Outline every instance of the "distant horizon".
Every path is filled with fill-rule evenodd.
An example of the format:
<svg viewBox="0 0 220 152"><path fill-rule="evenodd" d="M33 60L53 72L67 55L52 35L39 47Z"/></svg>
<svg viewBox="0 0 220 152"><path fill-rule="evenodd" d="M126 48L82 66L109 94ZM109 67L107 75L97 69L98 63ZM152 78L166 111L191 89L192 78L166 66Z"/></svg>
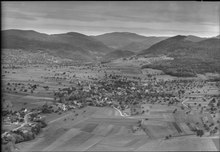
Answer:
<svg viewBox="0 0 220 152"><path fill-rule="evenodd" d="M11 30L15 30L28 31L35 31L35 32L49 35L60 34L69 33L73 32L82 34L88 36L97 36L106 34L117 33L127 33L136 34L141 36L150 37L173 37L178 35L187 36L194 36L202 38L212 38L220 35L218 34L213 36L207 37L203 37L196 35L191 34L187 35L180 34L174 35L145 35L133 32L125 31L115 31L103 33L101 33L97 35L90 35L83 33L82 33L78 31L71 31L56 33L48 33L39 31L32 29L2 29L1 31Z"/></svg>
<svg viewBox="0 0 220 152"><path fill-rule="evenodd" d="M49 34L54 34L65 33L71 31L75 31L87 35L100 35L104 33L119 32L127 32L136 33L145 36L164 36L169 37L177 35L194 35L200 37L214 37L220 33L220 3L218 2L178 1L180 2L174 1L63 1L65 2L57 1L35 1L31 2L25 1L16 2L4 1L2 4L2 29L19 29L24 30L29 29Z"/></svg>

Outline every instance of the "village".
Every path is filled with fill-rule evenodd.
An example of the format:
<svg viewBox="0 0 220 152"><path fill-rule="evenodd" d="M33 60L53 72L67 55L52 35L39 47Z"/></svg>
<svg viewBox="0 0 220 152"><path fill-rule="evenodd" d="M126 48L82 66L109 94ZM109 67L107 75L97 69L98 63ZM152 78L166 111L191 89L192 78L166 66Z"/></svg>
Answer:
<svg viewBox="0 0 220 152"><path fill-rule="evenodd" d="M2 136L3 144L6 145L10 142L15 144L26 141L33 140L47 126L47 122L45 120L45 114L51 114L56 113L61 116L63 113L72 112L77 109L83 109L86 107L109 107L119 112L121 116L138 120L137 125L133 126L132 128L133 133L144 132L147 134L147 124L153 121L151 117L154 112L152 106L162 105L160 106L170 107L170 111L175 118L175 121L185 121L186 127L190 128L189 134L195 134L198 136L211 136L219 134L219 129L220 97L218 93L208 93L220 86L219 82L212 82L208 80L190 80L182 79L168 80L158 79L153 75L147 74L143 80L142 77L129 77L112 72L108 72L100 66L94 66L91 68L103 73L103 78L97 78L90 76L83 76L86 78L72 80L71 78L76 78L75 74L69 75L70 72L65 72L53 73L55 82L62 80L62 83L58 83L58 87L54 88L50 86L38 84L33 81L26 83L21 82L17 83L10 82L6 83L5 92L17 94L26 93L26 95L35 93L40 86L45 94L46 91L51 99L46 101L42 104L34 108L24 108L17 110L9 110L12 106L11 102L3 101L5 107L3 110L3 123L8 129L2 132ZM165 134L162 135L165 140L176 136L175 134ZM188 120L188 117L194 117L198 122L194 120ZM90 68L86 67L79 69L84 71ZM45 80L50 77L40 77ZM176 118L180 116L185 118ZM178 125L174 125L178 128Z"/></svg>

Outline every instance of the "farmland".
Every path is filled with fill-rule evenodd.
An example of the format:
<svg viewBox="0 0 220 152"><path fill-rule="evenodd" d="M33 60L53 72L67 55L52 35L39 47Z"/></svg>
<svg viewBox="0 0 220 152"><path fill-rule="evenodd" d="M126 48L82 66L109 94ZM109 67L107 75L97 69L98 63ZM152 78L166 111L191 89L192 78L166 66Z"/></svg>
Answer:
<svg viewBox="0 0 220 152"><path fill-rule="evenodd" d="M208 129L216 127L218 118L218 110L211 109L209 112L209 102L213 97L219 100L218 93L218 82L210 82L206 79L196 78L181 78L167 75L158 70L150 69L141 69L135 62L119 60L105 64L96 64L76 66L75 65L43 64L24 66L20 68L3 68L3 100L12 103L10 107L12 111L19 111L24 108L28 110L45 107L45 105L52 106L56 112L42 113L48 126L41 131L33 140L16 144L16 148L21 151L106 151L110 150L121 151L137 151L145 149L154 150L170 150L203 150L204 146L208 150L217 150L215 144L216 136L219 132L214 135L210 136L209 131L205 131L204 125L204 121L208 124L215 124ZM192 105L197 102L197 98L192 96L203 96L207 104L203 106L199 106L199 100L197 106L190 106L188 100L192 100ZM57 102L68 107L74 101L75 104L73 109L63 109L55 106ZM196 136L195 128L203 130L205 133L203 137ZM9 126L16 128L15 124L9 123L4 129L10 130ZM135 115L131 110L133 101L136 111ZM195 142L198 146L192 146L190 141ZM135 107L135 104L140 104L141 108ZM81 96L77 96L74 92L78 92ZM69 93L64 93L66 88ZM201 119L207 116L207 120ZM75 87L75 91L70 90ZM209 113L215 111L215 113ZM186 106L182 102L186 104Z"/></svg>

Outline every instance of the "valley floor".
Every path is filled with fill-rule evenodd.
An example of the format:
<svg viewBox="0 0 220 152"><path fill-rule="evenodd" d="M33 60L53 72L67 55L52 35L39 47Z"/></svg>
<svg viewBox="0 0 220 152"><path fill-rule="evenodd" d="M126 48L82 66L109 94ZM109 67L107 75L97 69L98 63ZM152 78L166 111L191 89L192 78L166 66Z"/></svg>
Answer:
<svg viewBox="0 0 220 152"><path fill-rule="evenodd" d="M215 151L219 150L219 137L205 135L201 137L196 136L195 132L192 132L185 122L190 120L181 119L187 110L181 110L181 104L173 106L158 104L143 103L144 110L151 109L141 115L135 115L125 114L125 111L112 107L103 107L87 106L81 109L76 109L60 113L44 114L48 126L33 140L16 144L17 149L20 151L95 151L196 151ZM179 80L180 78L162 74L161 70L147 69L143 69L137 68L137 65L121 65L119 61L107 65L103 68L98 67L91 69L87 67L67 67L53 68L44 66L35 68L31 67L28 68L4 70L8 72L3 79L3 97L12 103L12 109L17 110L24 108L30 109L41 106L45 104L54 102L54 93L56 90L76 85L72 82L88 81L92 82L95 79L100 79L104 77L105 73L112 74L126 75L131 80L139 81L138 78L141 78L141 83L147 83L146 75L153 75L155 79L172 80ZM210 94L219 94L218 88L211 87L213 90L209 89L211 85L198 91L205 95ZM37 87L32 93L30 87L37 84ZM180 112L175 114L172 112L176 109ZM142 121L142 127L138 126L140 121ZM169 135L173 136L168 139L164 138ZM44 87L49 85L49 90ZM201 78L191 78L197 80ZM21 83L21 85L16 84Z"/></svg>

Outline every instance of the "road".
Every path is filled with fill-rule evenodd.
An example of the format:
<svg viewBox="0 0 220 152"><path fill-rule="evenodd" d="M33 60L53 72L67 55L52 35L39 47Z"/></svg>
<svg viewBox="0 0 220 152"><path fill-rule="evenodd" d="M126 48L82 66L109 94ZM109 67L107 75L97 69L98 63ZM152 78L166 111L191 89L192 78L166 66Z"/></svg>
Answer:
<svg viewBox="0 0 220 152"><path fill-rule="evenodd" d="M183 103L189 99L184 99L186 100L182 101L182 105L183 105L188 108L188 106Z"/></svg>
<svg viewBox="0 0 220 152"><path fill-rule="evenodd" d="M24 123L23 123L18 127L14 129L13 130L13 131L17 130L21 128L28 123L28 116L34 112L29 112L31 113L27 113L24 117Z"/></svg>
<svg viewBox="0 0 220 152"><path fill-rule="evenodd" d="M133 118L129 116L130 115L124 114L117 108L113 106L113 108L119 112L122 117Z"/></svg>

